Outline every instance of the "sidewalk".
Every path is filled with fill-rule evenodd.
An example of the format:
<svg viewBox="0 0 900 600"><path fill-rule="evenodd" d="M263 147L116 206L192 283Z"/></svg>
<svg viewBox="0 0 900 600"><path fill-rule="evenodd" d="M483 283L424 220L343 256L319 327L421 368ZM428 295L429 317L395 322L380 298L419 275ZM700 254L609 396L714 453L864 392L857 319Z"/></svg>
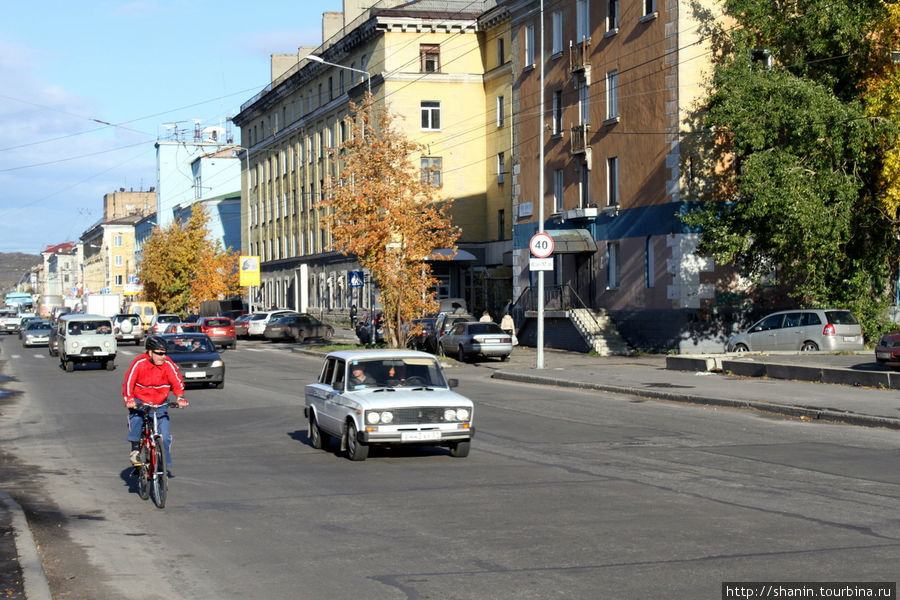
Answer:
<svg viewBox="0 0 900 600"><path fill-rule="evenodd" d="M773 355L747 357L739 361L748 365L746 372L778 371L779 380L770 376L750 377L705 370L681 370L686 357L660 355L603 357L553 350L544 350L544 369L536 369L536 349L517 346L509 363L485 362L479 365L494 369L493 378L538 384L589 389L671 401L745 408L815 420L833 421L856 425L900 429L900 390L866 387L857 383L868 381L873 373L887 375L883 372L867 370L869 356L835 356L815 354L785 356ZM825 381L845 381L850 384L816 383L808 379L820 380L824 373Z"/></svg>

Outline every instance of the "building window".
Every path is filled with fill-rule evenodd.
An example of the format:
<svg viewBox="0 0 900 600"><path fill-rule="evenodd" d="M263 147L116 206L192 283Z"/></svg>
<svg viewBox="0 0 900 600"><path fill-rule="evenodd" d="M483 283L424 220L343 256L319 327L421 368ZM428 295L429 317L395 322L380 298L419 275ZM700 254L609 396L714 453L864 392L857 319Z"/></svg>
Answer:
<svg viewBox="0 0 900 600"><path fill-rule="evenodd" d="M557 54L563 52L563 38L562 15L562 11L554 11L552 14L552 54Z"/></svg>
<svg viewBox="0 0 900 600"><path fill-rule="evenodd" d="M577 83L579 102L579 112L580 124L585 125L590 125L590 104L589 87L584 79L579 79Z"/></svg>
<svg viewBox="0 0 900 600"><path fill-rule="evenodd" d="M589 4L588 0L577 0L576 5L576 30L577 42L581 42L590 38L589 8Z"/></svg>
<svg viewBox="0 0 900 600"><path fill-rule="evenodd" d="M318 149L318 158L320 159L324 158L326 145L325 144L324 131L319 131L317 135Z"/></svg>
<svg viewBox="0 0 900 600"><path fill-rule="evenodd" d="M609 242L607 245L607 289L618 289L620 285L619 242Z"/></svg>
<svg viewBox="0 0 900 600"><path fill-rule="evenodd" d="M552 103L552 135L560 135L562 126L562 90L556 90L553 92Z"/></svg>
<svg viewBox="0 0 900 600"><path fill-rule="evenodd" d="M440 46L437 44L420 44L420 72L425 73L435 73L440 72Z"/></svg>
<svg viewBox="0 0 900 600"><path fill-rule="evenodd" d="M505 235L505 212L503 209L499 209L497 215L497 240L503 240Z"/></svg>
<svg viewBox="0 0 900 600"><path fill-rule="evenodd" d="M117 235L113 236L113 245L116 247L122 247L123 245L123 239L121 235Z"/></svg>
<svg viewBox="0 0 900 600"><path fill-rule="evenodd" d="M497 156L497 184L504 184L505 159L505 155L502 151Z"/></svg>
<svg viewBox="0 0 900 600"><path fill-rule="evenodd" d="M117 266L122 266L123 264L123 260L121 255L115 255L114 258L114 265Z"/></svg>
<svg viewBox="0 0 900 600"><path fill-rule="evenodd" d="M653 288L655 285L655 267L654 246L652 236L647 236L645 243L645 288Z"/></svg>
<svg viewBox="0 0 900 600"><path fill-rule="evenodd" d="M340 71L339 74L339 94L343 95L345 90L345 71Z"/></svg>
<svg viewBox="0 0 900 600"><path fill-rule="evenodd" d="M618 116L618 94L617 71L614 70L607 73L606 78L607 119L616 119Z"/></svg>
<svg viewBox="0 0 900 600"><path fill-rule="evenodd" d="M618 193L618 157L609 157L607 160L607 206L616 206L619 204Z"/></svg>
<svg viewBox="0 0 900 600"><path fill-rule="evenodd" d="M534 66L535 62L535 33L533 24L527 24L525 28L525 59L524 63L526 67Z"/></svg>
<svg viewBox="0 0 900 600"><path fill-rule="evenodd" d="M442 187L442 157L421 157L421 180L425 185L429 185L433 187Z"/></svg>
<svg viewBox="0 0 900 600"><path fill-rule="evenodd" d="M501 37L497 39L497 54L498 66L505 64L505 49L504 38Z"/></svg>
<svg viewBox="0 0 900 600"><path fill-rule="evenodd" d="M618 0L607 0L607 31L614 32L619 28L619 4Z"/></svg>
<svg viewBox="0 0 900 600"><path fill-rule="evenodd" d="M563 202L563 195L564 191L563 182L564 182L562 169L556 169L554 172L554 213L562 213L564 209Z"/></svg>
<svg viewBox="0 0 900 600"><path fill-rule="evenodd" d="M580 188L579 192L581 209L590 206L590 171L585 163L584 164L580 166L580 175L579 180Z"/></svg>
<svg viewBox="0 0 900 600"><path fill-rule="evenodd" d="M643 5L644 3L644 10L643 15L650 15L656 12L656 0L644 0Z"/></svg>
<svg viewBox="0 0 900 600"><path fill-rule="evenodd" d="M503 127L505 115L504 110L504 96L501 95L497 97L497 127Z"/></svg>
<svg viewBox="0 0 900 600"><path fill-rule="evenodd" d="M118 286L122 286L123 284L123 275L115 275L114 278L114 285Z"/></svg>
<svg viewBox="0 0 900 600"><path fill-rule="evenodd" d="M318 106L320 107L324 104L323 101L323 87L322 83L318 83Z"/></svg>
<svg viewBox="0 0 900 600"><path fill-rule="evenodd" d="M441 104L437 101L422 101L420 110L421 112L421 128L424 130L440 130Z"/></svg>

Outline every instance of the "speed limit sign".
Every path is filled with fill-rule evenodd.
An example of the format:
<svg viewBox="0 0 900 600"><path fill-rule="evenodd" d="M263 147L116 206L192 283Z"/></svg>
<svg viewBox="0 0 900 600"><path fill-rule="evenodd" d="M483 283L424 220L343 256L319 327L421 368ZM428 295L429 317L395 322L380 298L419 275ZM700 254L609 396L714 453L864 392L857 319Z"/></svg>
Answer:
<svg viewBox="0 0 900 600"><path fill-rule="evenodd" d="M549 234L542 232L535 234L530 240L529 246L532 255L538 258L547 258L553 253L554 247L553 239Z"/></svg>

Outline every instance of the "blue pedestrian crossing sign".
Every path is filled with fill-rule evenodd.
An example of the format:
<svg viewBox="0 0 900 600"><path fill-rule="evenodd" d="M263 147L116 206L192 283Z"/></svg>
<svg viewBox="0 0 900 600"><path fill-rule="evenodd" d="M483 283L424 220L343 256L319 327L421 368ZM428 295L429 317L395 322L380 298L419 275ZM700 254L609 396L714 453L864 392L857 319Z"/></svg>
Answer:
<svg viewBox="0 0 900 600"><path fill-rule="evenodd" d="M351 271L348 273L349 283L350 288L359 288L364 286L365 277L363 271Z"/></svg>

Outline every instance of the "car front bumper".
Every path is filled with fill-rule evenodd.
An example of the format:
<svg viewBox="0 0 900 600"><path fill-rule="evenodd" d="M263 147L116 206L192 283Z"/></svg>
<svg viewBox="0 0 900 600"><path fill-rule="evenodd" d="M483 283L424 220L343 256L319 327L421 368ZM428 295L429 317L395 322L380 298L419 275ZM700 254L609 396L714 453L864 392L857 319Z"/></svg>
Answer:
<svg viewBox="0 0 900 600"><path fill-rule="evenodd" d="M436 425L432 427L422 427L413 429L408 427L401 428L387 426L369 427L357 433L358 442L365 443L419 444L440 445L450 442L464 441L473 438L475 433L474 427L463 428L459 426L452 427Z"/></svg>

